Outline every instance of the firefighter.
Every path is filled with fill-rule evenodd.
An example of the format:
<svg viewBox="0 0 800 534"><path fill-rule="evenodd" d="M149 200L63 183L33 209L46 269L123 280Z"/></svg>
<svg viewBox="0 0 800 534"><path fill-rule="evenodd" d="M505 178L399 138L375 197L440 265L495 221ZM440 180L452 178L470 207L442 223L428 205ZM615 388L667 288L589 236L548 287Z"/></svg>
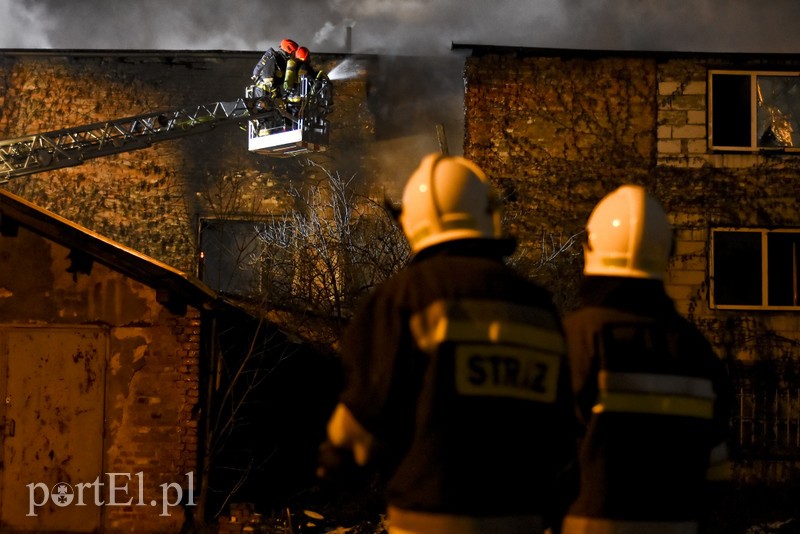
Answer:
<svg viewBox="0 0 800 534"><path fill-rule="evenodd" d="M549 292L517 274L502 261L516 248L513 239L500 235L500 208L483 171L467 159L433 154L424 158L405 185L399 220L413 254L411 262L365 299L343 338L344 389L328 423L328 440L321 448L319 475L325 477L341 464L375 467L387 475L386 494L390 534L542 533L559 498L567 505L575 495L576 430L561 322Z"/></svg>
<svg viewBox="0 0 800 534"><path fill-rule="evenodd" d="M276 110L274 116L262 118L254 122L257 136L268 135L272 129L285 127L285 119L277 110L285 107L281 91L288 61L292 58L298 47L297 43L290 39L283 39L278 50L270 48L264 53L254 68L251 77L253 84L253 97L258 99L257 104L258 109L271 109Z"/></svg>
<svg viewBox="0 0 800 534"><path fill-rule="evenodd" d="M287 61L285 74L283 82L283 91L289 101L299 102L300 96L299 86L300 80L300 69L303 68L306 72L311 68L309 58L310 54L308 48L304 47L299 47L291 58Z"/></svg>
<svg viewBox="0 0 800 534"><path fill-rule="evenodd" d="M583 431L580 445L580 492L564 520L562 533L640 533L657 534L696 533L703 511L704 498L711 487L705 480L725 474L731 388L723 365L701 333L677 312L663 285L672 247L672 231L663 206L640 186L623 185L599 201L588 219L581 307L565 317L564 323L577 410Z"/></svg>
<svg viewBox="0 0 800 534"><path fill-rule="evenodd" d="M284 92L288 105L295 113L299 110L302 99L302 93L301 86L306 79L308 93L307 97L316 98L322 119L331 111L332 103L332 90L329 79L323 70L316 70L312 64L310 50L302 45L296 51L293 57L288 61L284 81Z"/></svg>
<svg viewBox="0 0 800 534"><path fill-rule="evenodd" d="M299 47L287 62L283 84L283 92L289 110L295 114L299 113L300 105L302 100L301 81L302 77L307 75L313 68L310 63L310 53L307 47Z"/></svg>
<svg viewBox="0 0 800 534"><path fill-rule="evenodd" d="M255 86L254 96L258 98L269 96L273 99L281 96L280 91L282 87L287 63L293 56L298 47L297 43L290 39L283 39L278 50L270 48L264 53L254 68L251 78Z"/></svg>

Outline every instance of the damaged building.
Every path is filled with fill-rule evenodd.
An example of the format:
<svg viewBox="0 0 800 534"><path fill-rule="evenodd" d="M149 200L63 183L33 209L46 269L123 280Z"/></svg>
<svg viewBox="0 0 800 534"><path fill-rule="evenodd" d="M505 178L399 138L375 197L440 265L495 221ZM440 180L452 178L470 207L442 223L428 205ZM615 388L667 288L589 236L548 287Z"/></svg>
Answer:
<svg viewBox="0 0 800 534"><path fill-rule="evenodd" d="M650 52L545 49L457 44L446 68L431 60L318 54L314 57L327 72L347 68L349 76L335 81L329 150L306 158L263 158L248 153L241 130L234 126L7 182L3 203L14 208L3 220L0 292L0 341L20 348L19 336L36 328L54 339L63 360L88 353L87 340L106 351L84 360L100 368L69 367L105 377L124 370L131 381L145 376L158 393L130 396L128 381L112 381L117 401L104 396L104 406L127 406L149 417L155 412L199 416L187 389L171 397L169 409L160 395L176 385L179 355L169 362L139 357L158 346L128 342L115 349L113 328L138 329L157 325L171 344L170 331L187 321L202 321L207 307L221 296L246 297L251 286L264 283L265 267L241 261L250 255L256 225L274 222L298 207L287 191L338 173L373 195L399 198L401 185L424 153L449 148L481 164L507 201L505 224L521 241L514 263L550 288L563 312L575 307L582 265L581 246L585 221L596 201L622 183L643 184L663 202L675 229L675 248L666 284L680 311L703 330L729 368L737 393L732 445L736 480L749 488L791 487L797 483L800 454L800 324L798 290L800 231L800 60L796 55ZM3 51L0 55L0 139L142 113L240 97L258 53L219 52ZM106 409L105 437L83 452L104 469L127 457L120 470L164 463L164 477L182 477L205 449L193 419L158 419L178 430L169 445L183 452L169 459L155 449L138 456L112 448L114 434L137 431L143 421L123 419L124 411ZM16 218L22 206L38 218L92 233L78 243L61 241L61 232L48 225L40 236ZM176 277L182 281L178 293L200 298L193 306L175 308L160 282ZM144 278L111 262L112 252L156 268ZM143 509L113 511L98 519L111 532ZM21 275L38 269L57 274L58 285L46 290ZM34 267L36 256L21 252L20 243L29 241L49 251L46 265ZM419 82L431 71L448 78L446 92ZM13 394L11 408L6 408L5 433L20 432ZM0 384L12 392L13 366L0 368ZM88 403L82 376L75 376L75 401ZM124 299L132 291L148 305L129 308ZM96 241L120 244L101 253L86 244ZM61 299L46 317L37 311L55 298ZM199 363L212 356L207 346L197 348ZM433 127L447 123L447 138L437 137ZM199 367L188 383L205 384ZM2 492L11 486L7 471L0 482ZM112 286L95 278L101 275L117 279ZM28 366L22 375L33 376L40 371Z"/></svg>
<svg viewBox="0 0 800 534"><path fill-rule="evenodd" d="M675 246L665 286L680 312L701 328L728 365L738 395L732 420L735 478L743 484L792 486L797 483L800 454L800 302L797 291L800 256L800 58L790 54L724 54L508 48L466 45L454 45L469 54L465 69L465 154L485 167L509 202L508 225L523 238L519 261L555 291L563 309L574 307L580 270L583 226L597 200L623 183L643 184L665 204L675 231Z"/></svg>

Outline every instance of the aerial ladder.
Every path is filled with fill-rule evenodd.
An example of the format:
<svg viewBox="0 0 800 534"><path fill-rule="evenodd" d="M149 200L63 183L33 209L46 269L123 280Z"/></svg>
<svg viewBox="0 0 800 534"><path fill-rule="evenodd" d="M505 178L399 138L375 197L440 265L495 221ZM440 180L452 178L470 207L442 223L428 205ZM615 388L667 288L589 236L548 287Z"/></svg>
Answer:
<svg viewBox="0 0 800 534"><path fill-rule="evenodd" d="M280 98L252 98L253 86L245 88L245 97L232 101L224 101L167 111L161 111L0 141L0 185L13 178L82 164L87 160L149 147L154 143L206 132L222 125L247 123L248 150L257 154L275 157L289 157L310 152L320 152L326 150L329 139L329 124L326 117L330 109L330 102L323 101L310 88L310 82L304 79L301 83L301 100L296 109L288 109Z"/></svg>

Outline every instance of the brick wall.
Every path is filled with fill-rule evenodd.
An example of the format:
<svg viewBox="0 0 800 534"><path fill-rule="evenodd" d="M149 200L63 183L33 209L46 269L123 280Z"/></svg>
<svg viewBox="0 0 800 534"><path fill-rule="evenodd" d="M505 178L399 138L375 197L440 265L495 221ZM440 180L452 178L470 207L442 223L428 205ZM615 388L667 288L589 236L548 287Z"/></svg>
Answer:
<svg viewBox="0 0 800 534"><path fill-rule="evenodd" d="M656 189L669 208L676 235L676 250L666 282L670 294L676 301L679 310L702 326L721 354L743 360L754 360L786 353L800 338L796 313L724 311L709 309L709 265L710 227L797 228L800 224L795 202L800 196L800 158L796 155L752 153L715 153L709 150L706 139L707 91L707 69L731 66L718 57L700 57L691 59L671 59L659 63L658 106L658 151L657 168L652 172L659 180ZM755 58L749 64L736 61L735 67L742 70L764 68L763 61ZM787 343L765 344L764 332L778 332ZM731 335L737 340L731 344Z"/></svg>
<svg viewBox="0 0 800 534"><path fill-rule="evenodd" d="M670 57L666 55L591 53L528 53L484 54L479 51L467 60L465 107L465 154L477 160L489 172L508 201L508 228L520 238L523 249L534 258L535 274L555 290L566 309L575 304L575 284L563 281L565 272L573 283L580 270L580 253L574 245L564 249L569 236L579 235L594 204L606 193L624 182L644 184L665 204L676 232L676 249L667 280L668 291L676 300L679 310L705 327L712 336L719 329L716 322L732 315L708 308L708 256L709 228L714 226L797 227L800 223L795 205L800 195L800 159L796 156L767 156L759 154L716 154L708 150L706 140L706 72L727 64L723 56ZM759 320L770 322L770 314L758 314ZM737 57L736 68L748 68ZM754 58L751 69L764 65Z"/></svg>
<svg viewBox="0 0 800 534"><path fill-rule="evenodd" d="M191 310L184 318L163 312L159 324L146 327L121 327L112 330L112 345L117 351L112 354L112 366L117 365L110 380L108 403L111 423L107 440L107 472L140 474L143 483L140 490L137 477L129 484L128 497L134 497L130 506L105 506L107 532L177 532L185 520L182 506L172 506L178 502L178 486L186 501L192 491L193 501L197 503L199 475L197 461L198 439L197 430L198 392L199 313ZM131 343L142 342L131 351ZM166 503L163 496L168 489Z"/></svg>
<svg viewBox="0 0 800 534"><path fill-rule="evenodd" d="M679 80L659 81L658 86L658 125L657 129L658 145L658 163L663 165L690 166L700 167L706 163L708 148L706 138L706 91L705 70L698 67L688 81Z"/></svg>
<svg viewBox="0 0 800 534"><path fill-rule="evenodd" d="M581 259L580 237L587 215L596 201L616 184L623 182L647 183L655 158L655 105L656 65L644 59L544 57L492 54L468 58L466 66L465 121L465 154L480 163L494 179L507 202L506 215L508 230L520 238L520 263L553 290L559 304L566 308L574 306Z"/></svg>
<svg viewBox="0 0 800 534"><path fill-rule="evenodd" d="M335 172L381 196L384 192L395 196L422 156L439 149L435 126L444 123L451 152L461 152L461 58L405 58L314 54L315 65L330 73L340 67L347 75L334 79L334 109L330 116L331 142L327 152L283 160L249 153L245 133L235 125L221 126L208 133L161 143L145 149L86 161L80 166L17 178L2 186L47 209L184 271L196 272L198 217L264 219L293 210L287 191L289 186L324 180L326 171ZM0 138L10 138L86 124L242 97L253 67L263 52L87 51L0 51Z"/></svg>
<svg viewBox="0 0 800 534"><path fill-rule="evenodd" d="M709 271L710 229L714 227L800 228L797 200L800 196L800 156L795 154L713 153L706 142L707 69L774 69L799 70L796 58L731 55L670 54L478 49L466 61L465 154L479 162L489 173L508 202L507 228L520 238L523 254L520 263L555 293L557 302L566 312L577 303L575 296L582 266L579 241L568 238L579 235L592 208L601 197L623 183L643 184L664 203L675 231L676 243L666 280L667 291L675 300L678 310L702 329L720 355L731 362L797 361L800 342L800 319L797 312L724 310L709 307ZM794 476L794 466L740 465L740 480L785 481Z"/></svg>
<svg viewBox="0 0 800 534"><path fill-rule="evenodd" d="M27 426L36 424L43 441L63 443L58 455L41 473L38 462L27 463L31 480L50 481L57 468L61 480L73 483L92 483L97 476L102 486L88 492L97 494L108 505L99 510L93 502L88 503L100 517L104 532L178 532L184 520L183 508L175 506L162 516L163 484L172 484L168 502L177 503L177 486L188 496L189 489L198 490L198 434L201 331L200 311L189 306L185 315L174 314L158 303L158 290L126 276L96 260L87 275L68 273L70 250L20 226L17 235L0 235L0 323L7 331L29 331L34 339L45 339L54 332L86 332L87 327L97 331L96 353L100 361L78 355L64 356L58 347L28 343L16 357L32 361L64 359L64 363L44 368L51 371L85 366L86 385L66 385L64 377L47 376L47 395L34 389L27 410L41 417L31 416ZM99 387L99 404L84 408L97 416L82 420L70 401L77 401L90 392ZM46 458L53 445L25 443L35 458ZM4 503L4 516L20 523L27 521L23 513ZM61 399L54 412L36 399L45 396ZM118 491L111 506L109 473L117 473L115 481ZM17 387L30 377L18 373L9 377ZM5 478L10 489L18 482ZM53 521L63 521L65 517L54 514Z"/></svg>
<svg viewBox="0 0 800 534"><path fill-rule="evenodd" d="M19 195L84 226L182 270L196 271L197 218L203 216L256 216L287 211L285 185L321 177L321 169L302 164L304 160L261 157L247 152L246 134L235 125L226 125L207 133L157 144L145 149L87 161L79 166L15 179L3 186ZM251 71L261 52L201 53L139 52L117 53L7 53L0 54L0 138L9 138L148 113L243 97ZM370 110L365 106L366 88L363 79L341 80L335 86L336 107L330 118L335 124L331 144L356 147L372 137ZM318 163L348 175L357 171L363 156L353 151L350 158L319 155ZM327 70L341 57L318 57L317 65ZM353 117L358 120L344 121L340 117Z"/></svg>

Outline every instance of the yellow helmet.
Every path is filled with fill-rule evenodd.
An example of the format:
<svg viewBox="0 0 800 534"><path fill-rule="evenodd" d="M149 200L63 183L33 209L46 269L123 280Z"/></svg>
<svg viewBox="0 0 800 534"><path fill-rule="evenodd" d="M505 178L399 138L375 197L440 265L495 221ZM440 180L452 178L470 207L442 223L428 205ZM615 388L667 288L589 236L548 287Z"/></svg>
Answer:
<svg viewBox="0 0 800 534"><path fill-rule="evenodd" d="M589 218L587 226L588 238L584 251L584 275L613 276L652 279L663 279L665 274L672 249L672 231L666 214L660 203L639 185L624 185L607 195L596 205Z"/></svg>
<svg viewBox="0 0 800 534"><path fill-rule="evenodd" d="M501 229L499 204L492 193L488 179L482 170L472 162L462 157L449 157L434 153L423 158L420 164L410 177L404 189L399 220L414 253L433 245L454 240L472 238L499 238Z"/></svg>

